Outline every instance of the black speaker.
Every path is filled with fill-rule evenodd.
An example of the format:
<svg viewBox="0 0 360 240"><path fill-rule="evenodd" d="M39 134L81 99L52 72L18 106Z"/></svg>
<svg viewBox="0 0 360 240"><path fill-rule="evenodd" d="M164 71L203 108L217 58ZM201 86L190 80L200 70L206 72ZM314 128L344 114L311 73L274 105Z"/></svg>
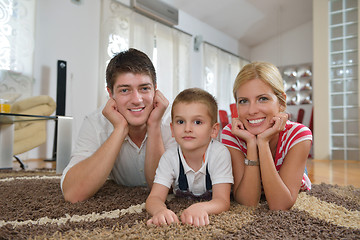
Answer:
<svg viewBox="0 0 360 240"><path fill-rule="evenodd" d="M57 87L56 106L56 115L65 116L66 98L66 79L67 65L66 61L60 60L58 60L57 65Z"/></svg>
<svg viewBox="0 0 360 240"><path fill-rule="evenodd" d="M61 60L57 60L57 85L56 106L56 116L65 116L66 98L66 73L67 65L66 61ZM47 160L49 161L54 161L56 160L57 150L57 141L58 123L56 120L55 122L54 141L53 146L53 150L52 159Z"/></svg>

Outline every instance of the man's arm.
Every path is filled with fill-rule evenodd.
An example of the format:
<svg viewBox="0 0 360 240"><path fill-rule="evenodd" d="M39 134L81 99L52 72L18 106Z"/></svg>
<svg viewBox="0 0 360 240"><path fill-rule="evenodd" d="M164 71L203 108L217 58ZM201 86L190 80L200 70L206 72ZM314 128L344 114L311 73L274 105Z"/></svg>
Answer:
<svg viewBox="0 0 360 240"><path fill-rule="evenodd" d="M125 119L114 107L114 102L111 98L106 105L103 111L104 116L113 124L114 128L113 132L109 137L99 148L93 155L72 167L66 174L62 187L65 200L72 202L72 203L85 200L94 195L106 181L112 169L123 142L128 132L127 123Z"/></svg>
<svg viewBox="0 0 360 240"><path fill-rule="evenodd" d="M157 166L162 155L165 151L164 143L162 137L161 130L162 118L166 109L169 104L168 100L165 97L159 90L156 90L154 101L154 108L149 117L147 124L147 133L148 135L144 167L145 171L145 177L148 185L151 189L154 179Z"/></svg>

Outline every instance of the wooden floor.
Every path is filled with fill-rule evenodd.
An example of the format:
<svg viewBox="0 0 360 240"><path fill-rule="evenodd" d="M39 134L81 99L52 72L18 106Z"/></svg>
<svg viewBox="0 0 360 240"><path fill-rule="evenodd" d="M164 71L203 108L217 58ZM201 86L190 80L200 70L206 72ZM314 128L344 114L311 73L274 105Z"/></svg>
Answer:
<svg viewBox="0 0 360 240"><path fill-rule="evenodd" d="M343 186L348 185L352 185L356 187L360 187L360 161L347 160L323 160L309 159L307 165L308 175L312 183L318 184L322 182L332 184L337 184Z"/></svg>
<svg viewBox="0 0 360 240"><path fill-rule="evenodd" d="M319 184L323 182L331 184L337 184L342 186L347 185L352 185L360 188L360 161L356 161L332 160L323 160L309 159L307 163L307 168L309 177L313 184ZM41 168L56 169L56 163L52 162L36 159L34 160L29 160L24 162L29 170L37 169ZM15 170L16 169L20 169L20 165L16 162L14 162L13 166Z"/></svg>

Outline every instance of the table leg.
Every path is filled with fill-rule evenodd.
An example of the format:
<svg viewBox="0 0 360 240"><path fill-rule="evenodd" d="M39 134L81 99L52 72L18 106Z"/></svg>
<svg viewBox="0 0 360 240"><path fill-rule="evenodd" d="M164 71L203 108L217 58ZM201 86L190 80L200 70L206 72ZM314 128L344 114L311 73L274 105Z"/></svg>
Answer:
<svg viewBox="0 0 360 240"><path fill-rule="evenodd" d="M56 163L56 173L61 174L68 164L69 163L72 149L72 122L73 118L71 117L59 116L57 118L58 123L57 134L57 142Z"/></svg>
<svg viewBox="0 0 360 240"><path fill-rule="evenodd" d="M13 166L12 161L13 150L14 136L14 125L12 124L0 124L0 169L12 169Z"/></svg>

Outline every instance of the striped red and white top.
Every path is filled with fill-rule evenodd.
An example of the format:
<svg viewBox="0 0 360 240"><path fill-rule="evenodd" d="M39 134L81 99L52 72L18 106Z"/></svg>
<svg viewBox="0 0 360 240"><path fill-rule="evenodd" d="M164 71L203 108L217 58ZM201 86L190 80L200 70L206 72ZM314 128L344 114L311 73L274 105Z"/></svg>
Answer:
<svg viewBox="0 0 360 240"><path fill-rule="evenodd" d="M298 143L303 141L308 140L312 141L312 133L310 129L302 124L290 121L287 121L284 131L280 132L274 163L276 167L277 171L279 171L282 165L286 155L290 149ZM231 124L228 124L222 131L221 138L221 142L226 146L234 148L239 150L244 154L245 158L247 154L247 149L246 142L231 133ZM300 190L306 191L311 189L311 182L308 177L306 168L302 180L302 184ZM291 159L287 159L288 162Z"/></svg>

